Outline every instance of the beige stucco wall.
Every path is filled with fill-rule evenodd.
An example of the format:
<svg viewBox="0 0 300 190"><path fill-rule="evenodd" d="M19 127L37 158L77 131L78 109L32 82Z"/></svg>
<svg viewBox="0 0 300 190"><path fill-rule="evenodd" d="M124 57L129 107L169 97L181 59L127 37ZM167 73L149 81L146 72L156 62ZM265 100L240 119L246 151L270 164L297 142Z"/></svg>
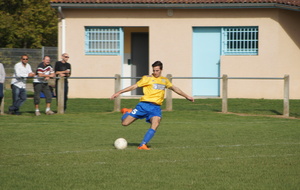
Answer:
<svg viewBox="0 0 300 190"><path fill-rule="evenodd" d="M217 26L259 26L259 56L221 56L221 75L226 74L230 77L283 77L285 73L291 76L290 98L300 98L300 78L299 74L300 66L299 62L300 58L300 37L297 27L299 27L300 12L274 9L241 9L232 10L228 9L224 10L173 10L173 16L168 16L168 10L103 10L91 9L87 10L81 9L76 10L68 9L63 9L66 19L66 50L70 55L70 61L72 65L72 76L77 77L110 77L116 74L121 74L124 67L123 61L121 56L108 56L84 55L84 26L116 26L125 28L125 32L131 29L125 27L134 27L135 31L149 31L149 68L154 61L161 60L164 64L164 70L163 75L170 74L177 77L188 77L192 76L192 27ZM283 81L233 80L229 80L229 98L283 98ZM109 79L101 80L88 80L70 79L70 89L69 96L72 98L109 98L114 91L114 81ZM172 83L180 88L189 94L192 94L192 81L185 79L175 79ZM125 53L130 53L129 46L125 36ZM59 41L61 39L61 27L60 29ZM173 97L178 97L175 93ZM58 45L61 46L61 40Z"/></svg>

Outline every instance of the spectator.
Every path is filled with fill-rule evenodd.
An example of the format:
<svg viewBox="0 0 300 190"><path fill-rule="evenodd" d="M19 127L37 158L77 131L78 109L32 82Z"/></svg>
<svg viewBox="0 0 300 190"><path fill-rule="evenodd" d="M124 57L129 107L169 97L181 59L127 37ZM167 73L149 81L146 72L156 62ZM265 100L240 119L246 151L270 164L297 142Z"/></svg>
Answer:
<svg viewBox="0 0 300 190"><path fill-rule="evenodd" d="M40 97L41 92L43 92L45 96L46 104L46 109L45 111L46 115L51 115L55 113L50 109L52 100L52 94L50 88L48 84L48 80L53 77L55 77L55 74L53 68L50 64L50 58L49 56L45 56L43 59L43 62L38 65L37 69L36 74L38 78L35 78L33 82L34 88L34 98L35 110L35 114L36 116L40 116L41 114L39 109Z"/></svg>
<svg viewBox="0 0 300 190"><path fill-rule="evenodd" d="M1 107L3 96L4 98L3 88L4 90L5 75L6 75L4 67L2 63L0 63L0 105Z"/></svg>
<svg viewBox="0 0 300 190"><path fill-rule="evenodd" d="M26 83L27 77L34 77L35 75L32 71L30 64L28 64L29 56L27 55L22 55L21 57L21 61L15 64L13 77L14 77L11 82L12 94L13 102L12 104L9 108L9 113L15 115L20 115L19 108L20 110L21 105L25 102L27 98Z"/></svg>
<svg viewBox="0 0 300 190"><path fill-rule="evenodd" d="M67 107L68 93L68 88L69 90L68 83L68 79L66 78L70 77L71 73L71 65L72 64L68 63L69 56L67 53L63 53L61 58L63 59L61 61L57 61L55 65L55 73L57 77L65 77L64 84L64 109L65 111ZM56 79L56 96L58 99L59 93L57 89L58 85L58 80L60 79Z"/></svg>

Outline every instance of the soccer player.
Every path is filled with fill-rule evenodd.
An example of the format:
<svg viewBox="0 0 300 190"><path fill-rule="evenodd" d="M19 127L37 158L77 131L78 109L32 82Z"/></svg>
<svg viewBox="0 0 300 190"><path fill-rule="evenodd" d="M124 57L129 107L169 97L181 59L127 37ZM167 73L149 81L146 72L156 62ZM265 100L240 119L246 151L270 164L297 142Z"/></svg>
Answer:
<svg viewBox="0 0 300 190"><path fill-rule="evenodd" d="M138 119L146 118L146 122L151 124L150 128L146 133L142 141L138 147L138 149L145 150L150 150L147 145L147 144L153 137L155 133L159 126L162 117L161 106L163 102L165 93L165 88L167 88L186 98L188 100L194 102L194 97L189 96L177 87L172 84L166 77L161 76L163 68L162 62L157 61L152 64L153 71L152 75L146 75L140 80L135 84L119 91L112 95L110 99L113 100L121 94L130 91L134 90L139 87L143 87L144 96L140 97L140 101L133 110L131 109L124 108L120 111L123 113L122 120L122 125L126 127Z"/></svg>

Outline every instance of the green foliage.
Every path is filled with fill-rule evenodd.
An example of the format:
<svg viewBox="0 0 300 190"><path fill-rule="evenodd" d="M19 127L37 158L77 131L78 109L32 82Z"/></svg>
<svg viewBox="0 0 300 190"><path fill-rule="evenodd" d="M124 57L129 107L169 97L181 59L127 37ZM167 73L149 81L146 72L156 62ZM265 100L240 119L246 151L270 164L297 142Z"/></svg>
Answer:
<svg viewBox="0 0 300 190"><path fill-rule="evenodd" d="M21 1L17 0L2 0L0 3L0 47L4 48L39 48L43 46L57 46L57 14L56 10L50 7L49 0L25 0Z"/></svg>

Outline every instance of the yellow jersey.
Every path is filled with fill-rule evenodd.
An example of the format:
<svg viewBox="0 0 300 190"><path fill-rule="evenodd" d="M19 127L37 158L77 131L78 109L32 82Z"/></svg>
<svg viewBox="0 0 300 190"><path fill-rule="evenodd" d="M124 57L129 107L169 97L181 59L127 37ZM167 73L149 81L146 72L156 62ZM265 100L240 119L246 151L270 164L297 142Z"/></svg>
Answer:
<svg viewBox="0 0 300 190"><path fill-rule="evenodd" d="M152 75L145 75L136 83L138 86L139 87L143 87L143 92L144 94L145 95L140 98L140 101L147 102L151 102L158 105L162 105L162 104L164 100L165 92L165 88L169 88L172 87L172 83L170 82L168 78L164 77L161 76L156 78Z"/></svg>

